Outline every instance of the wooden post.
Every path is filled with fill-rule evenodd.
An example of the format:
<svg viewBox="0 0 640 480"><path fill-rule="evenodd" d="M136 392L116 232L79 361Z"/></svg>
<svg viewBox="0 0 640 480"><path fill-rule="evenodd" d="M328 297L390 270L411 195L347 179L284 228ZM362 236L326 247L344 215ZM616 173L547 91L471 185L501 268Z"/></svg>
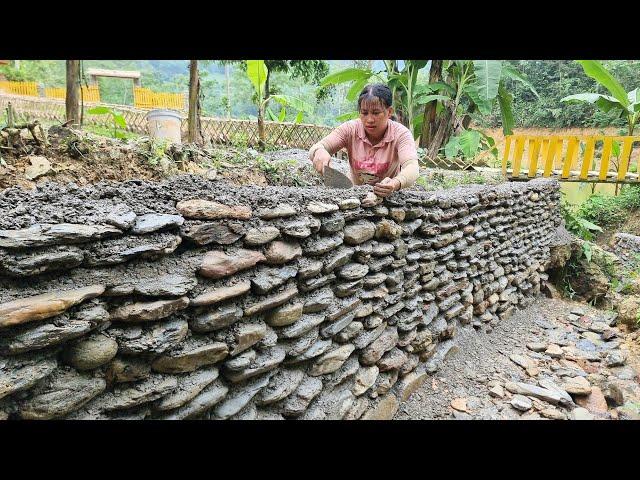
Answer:
<svg viewBox="0 0 640 480"><path fill-rule="evenodd" d="M198 70L197 60L190 60L190 71L189 94L188 128L188 143L202 143L202 137L200 121L200 82Z"/></svg>
<svg viewBox="0 0 640 480"><path fill-rule="evenodd" d="M73 125L79 126L80 122L80 80L79 76L80 62L79 60L66 60L66 98L65 102L66 112L66 121Z"/></svg>

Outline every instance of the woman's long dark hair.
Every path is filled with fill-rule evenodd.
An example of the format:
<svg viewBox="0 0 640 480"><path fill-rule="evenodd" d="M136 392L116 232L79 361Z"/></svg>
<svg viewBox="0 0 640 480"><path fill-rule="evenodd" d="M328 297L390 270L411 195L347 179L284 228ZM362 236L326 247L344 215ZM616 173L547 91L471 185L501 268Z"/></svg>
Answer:
<svg viewBox="0 0 640 480"><path fill-rule="evenodd" d="M392 107L392 93L387 85L380 83L373 84L370 84L364 87L359 96L357 104L359 111L363 101L379 100L383 106L387 108ZM391 120L396 120L396 116L392 114Z"/></svg>

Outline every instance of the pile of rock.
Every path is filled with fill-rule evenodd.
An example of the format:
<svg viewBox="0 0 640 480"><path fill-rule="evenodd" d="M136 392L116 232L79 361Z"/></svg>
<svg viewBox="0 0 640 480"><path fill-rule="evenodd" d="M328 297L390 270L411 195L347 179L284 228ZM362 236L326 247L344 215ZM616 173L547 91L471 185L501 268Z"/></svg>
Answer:
<svg viewBox="0 0 640 480"><path fill-rule="evenodd" d="M383 201L365 187L342 191L323 189L229 188L218 182L184 176L160 184L129 182L31 192L6 191L11 206L0 223L0 250L0 416L33 419L67 418L82 419L166 418L319 419L391 418L398 407L439 365L451 349L458 324L488 329L539 294L552 237L560 222L558 182L544 180L495 186L472 186L437 192L401 192Z"/></svg>

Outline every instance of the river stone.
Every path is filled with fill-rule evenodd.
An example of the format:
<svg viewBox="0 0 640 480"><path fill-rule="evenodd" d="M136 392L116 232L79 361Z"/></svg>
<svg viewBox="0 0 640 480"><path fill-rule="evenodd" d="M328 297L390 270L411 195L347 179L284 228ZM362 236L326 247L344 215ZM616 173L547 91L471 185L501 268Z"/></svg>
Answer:
<svg viewBox="0 0 640 480"><path fill-rule="evenodd" d="M297 242L276 240L269 244L265 251L266 263L273 265L280 265L288 262L297 257L302 255L302 249Z"/></svg>
<svg viewBox="0 0 640 480"><path fill-rule="evenodd" d="M207 365L211 365L223 360L229 354L229 349L225 343L215 342L204 344L194 342L193 344L187 345L183 345L181 350L174 350L155 359L152 364L152 369L157 372L166 373L181 373L190 372Z"/></svg>
<svg viewBox="0 0 640 480"><path fill-rule="evenodd" d="M245 269L253 267L257 263L266 259L264 255L260 252L251 250L239 249L235 255L228 255L220 251L210 251L204 257L199 272L203 276L216 279L224 277Z"/></svg>
<svg viewBox="0 0 640 480"><path fill-rule="evenodd" d="M121 203L113 207L109 214L105 218L106 223L114 226L122 230L127 230L131 228L135 223L136 215L131 209L128 205Z"/></svg>
<svg viewBox="0 0 640 480"><path fill-rule="evenodd" d="M279 236L280 232L277 227L271 226L263 226L259 228L252 228L246 231L244 239L244 243L248 246L256 246L264 244L269 242L273 240Z"/></svg>
<svg viewBox="0 0 640 480"><path fill-rule="evenodd" d="M301 415L307 408L310 403L322 390L323 385L320 379L313 377L305 377L293 394L289 395L282 406L281 413L286 417L293 416L293 417Z"/></svg>
<svg viewBox="0 0 640 480"><path fill-rule="evenodd" d="M303 244L303 251L305 255L316 256L325 254L336 248L342 244L344 240L344 235L341 231L331 236L307 239Z"/></svg>
<svg viewBox="0 0 640 480"><path fill-rule="evenodd" d="M396 369L400 369L408 359L407 355L401 350L395 347L384 354L380 360L377 363L381 372Z"/></svg>
<svg viewBox="0 0 640 480"><path fill-rule="evenodd" d="M184 200L177 203L176 208L180 214L186 218L207 220L228 218L235 219L249 219L252 215L252 211L250 207L244 206L228 206L217 202L200 199L193 199L191 200Z"/></svg>
<svg viewBox="0 0 640 480"><path fill-rule="evenodd" d="M381 273L370 274L364 277L364 287L369 289L381 284L387 279L387 274L379 272Z"/></svg>
<svg viewBox="0 0 640 480"><path fill-rule="evenodd" d="M395 415L399 407L399 403L397 397L392 393L389 394L381 398L375 406L366 412L362 419L365 420L391 420Z"/></svg>
<svg viewBox="0 0 640 480"><path fill-rule="evenodd" d="M0 304L0 328L48 318L58 315L62 313L71 307L87 300L101 295L106 288L102 285L94 285L74 290L58 291L20 299L5 303Z"/></svg>
<svg viewBox="0 0 640 480"><path fill-rule="evenodd" d="M232 325L243 317L243 310L234 304L218 306L214 310L189 318L189 325L192 330L196 332L209 332L221 329Z"/></svg>
<svg viewBox="0 0 640 480"><path fill-rule="evenodd" d="M201 306L214 304L243 294L249 291L251 286L251 281L245 280L231 286L218 288L211 290L199 295L191 300L190 306Z"/></svg>
<svg viewBox="0 0 640 480"><path fill-rule="evenodd" d="M182 241L181 236L168 233L156 233L154 234L137 237L130 236L115 240L103 241L90 244L84 251L85 254L84 265L94 267L115 265L126 262L134 258L140 258L154 260L175 251Z"/></svg>
<svg viewBox="0 0 640 480"><path fill-rule="evenodd" d="M364 277L368 273L369 269L368 265L364 265L357 263L351 263L341 267L338 271L338 276L347 280L353 281Z"/></svg>
<svg viewBox="0 0 640 480"><path fill-rule="evenodd" d="M241 382L276 368L284 359L286 354L284 349L279 347L273 347L265 351L256 357L249 366L241 371L225 370L225 377L234 383Z"/></svg>
<svg viewBox="0 0 640 480"><path fill-rule="evenodd" d="M429 375L425 372L418 372L414 371L405 375L398 383L397 390L400 398L400 402L404 402L408 400L412 393L414 393L426 380Z"/></svg>
<svg viewBox="0 0 640 480"><path fill-rule="evenodd" d="M335 251L326 256L324 263L323 272L326 274L331 273L335 269L342 266L347 264L353 255L355 251L353 248L344 247L340 247Z"/></svg>
<svg viewBox="0 0 640 480"><path fill-rule="evenodd" d="M107 367L105 373L105 378L109 384L129 382L141 380L147 378L151 373L151 366L146 360L133 357L116 357Z"/></svg>
<svg viewBox="0 0 640 480"><path fill-rule="evenodd" d="M349 245L357 245L373 238L376 230L375 226L372 222L365 220L360 220L355 222L347 224L344 228L344 242Z"/></svg>
<svg viewBox="0 0 640 480"><path fill-rule="evenodd" d="M244 316L247 317L255 315L279 306L285 303L298 294L298 288L294 285L281 292L260 300L254 301L246 305L244 309Z"/></svg>
<svg viewBox="0 0 640 480"><path fill-rule="evenodd" d="M326 352L334 343L330 340L319 340L314 343L306 350L299 355L294 357L290 355L290 358L284 363L288 365L299 363L319 356Z"/></svg>
<svg viewBox="0 0 640 480"><path fill-rule="evenodd" d="M117 308L110 313L110 319L113 321L136 322L154 321L165 318L178 311L185 309L189 304L189 300L187 296L176 299L168 300L160 300L152 302L139 302L122 306Z"/></svg>
<svg viewBox="0 0 640 480"><path fill-rule="evenodd" d="M154 405L154 409L161 411L172 410L181 407L193 399L205 389L209 385L218 378L219 373L217 368L213 367L209 369L203 369L178 377L177 381L178 385L177 390L165 396Z"/></svg>
<svg viewBox="0 0 640 480"><path fill-rule="evenodd" d="M6 360L0 360L0 399L11 394L32 388L36 384L47 377L55 371L57 367L57 362L55 358L37 357L10 358Z"/></svg>
<svg viewBox="0 0 640 480"><path fill-rule="evenodd" d="M315 327L300 336L290 339L285 338L279 343L286 351L288 356L295 357L303 353L311 347L319 338L319 330Z"/></svg>
<svg viewBox="0 0 640 480"><path fill-rule="evenodd" d="M185 338L189 332L188 323L180 319L173 319L156 324L147 329L139 326L124 328L110 328L108 332L115 336L121 353L132 355L146 353L161 353L180 344Z"/></svg>
<svg viewBox="0 0 640 480"><path fill-rule="evenodd" d="M526 347L530 350L534 351L535 352L544 352L547 348L547 344L543 342L529 342L531 343L527 343Z"/></svg>
<svg viewBox="0 0 640 480"><path fill-rule="evenodd" d="M360 200L356 198L348 198L338 202L339 208L341 210L349 210L358 208L361 204Z"/></svg>
<svg viewBox="0 0 640 480"><path fill-rule="evenodd" d="M153 213L142 215L137 217L131 231L131 233L140 235L150 233L157 231L181 226L184 222L184 218L180 215L158 214Z"/></svg>
<svg viewBox="0 0 640 480"><path fill-rule="evenodd" d="M254 322L237 324L232 327L232 334L233 336L231 344L233 347L229 353L234 356L248 349L258 342L266 335L267 327L265 323L259 320Z"/></svg>
<svg viewBox="0 0 640 480"><path fill-rule="evenodd" d="M100 333L98 333L77 341L66 349L63 356L66 363L72 366L77 370L92 370L111 361L115 356L118 349L118 345L116 341Z"/></svg>
<svg viewBox="0 0 640 480"><path fill-rule="evenodd" d="M532 408L533 405L530 399L522 395L517 394L512 397L510 402L511 406L516 409L520 411L526 411Z"/></svg>
<svg viewBox="0 0 640 480"><path fill-rule="evenodd" d="M580 376L570 377L563 383L561 388L570 394L575 395L589 395L592 389L591 385L587 379Z"/></svg>
<svg viewBox="0 0 640 480"><path fill-rule="evenodd" d="M242 410L268 383L272 374L268 373L258 378L252 380L241 386L236 387L230 390L223 402L216 407L214 413L216 419L226 419Z"/></svg>
<svg viewBox="0 0 640 480"><path fill-rule="evenodd" d="M297 269L292 266L285 266L281 268L260 268L256 270L254 278L251 281L252 287L255 293L262 294L267 293L275 288L283 285L290 279L295 277L297 273Z"/></svg>
<svg viewBox="0 0 640 480"><path fill-rule="evenodd" d="M256 403L261 406L272 404L287 397L297 389L305 376L303 370L294 370L284 369L279 371L270 379L269 383L260 393Z"/></svg>
<svg viewBox="0 0 640 480"><path fill-rule="evenodd" d="M305 298L303 310L304 313L316 313L325 310L334 303L335 299L334 293L328 288L324 288L319 290L310 296L306 297Z"/></svg>
<svg viewBox="0 0 640 480"><path fill-rule="evenodd" d="M338 205L330 203L325 203L317 201L312 201L307 204L307 210L313 214L322 214L331 212L336 211L339 209Z"/></svg>
<svg viewBox="0 0 640 480"><path fill-rule="evenodd" d="M570 415L569 413L569 418L573 420L594 420L595 416L589 412L586 408L578 407L571 411Z"/></svg>
<svg viewBox="0 0 640 480"><path fill-rule="evenodd" d="M273 327L280 327L290 325L292 324L301 318L303 313L303 303L299 302L279 307L271 311L266 317L266 322Z"/></svg>
<svg viewBox="0 0 640 480"><path fill-rule="evenodd" d="M511 393L535 397L550 403L555 404L561 403L566 405L566 401L561 394L555 391L532 385L521 382L513 383L515 382L506 382L505 387Z"/></svg>
<svg viewBox="0 0 640 480"><path fill-rule="evenodd" d="M321 329L320 333L323 338L328 338L332 337L345 328L354 320L355 314L354 312L351 312L346 315L342 317L338 320L332 323Z"/></svg>
<svg viewBox="0 0 640 480"><path fill-rule="evenodd" d="M341 343L345 343L348 342L361 332L365 328L361 322L353 321L347 325L342 331L335 336L335 340Z"/></svg>
<svg viewBox="0 0 640 480"><path fill-rule="evenodd" d="M363 395L366 391L374 385L376 380L379 373L379 368L375 365L369 367L363 367L359 369L355 377L354 385L352 391L355 396Z"/></svg>
<svg viewBox="0 0 640 480"><path fill-rule="evenodd" d="M221 221L210 222L195 224L183 225L180 229L181 236L190 240L200 247L214 243L221 245L229 245L234 243L240 239L245 233L245 229L241 222Z"/></svg>
<svg viewBox="0 0 640 480"><path fill-rule="evenodd" d="M71 246L57 246L50 247L43 251L34 252L28 251L19 251L15 253L3 255L0 252L0 271L14 277L18 277L38 275L47 272L51 272L63 270L68 270L78 266L84 261L84 252L77 247Z"/></svg>
<svg viewBox="0 0 640 480"><path fill-rule="evenodd" d="M369 345L380 336L384 332L387 325L386 323L382 323L376 327L372 330L367 330L362 332L353 340L353 344L360 350L363 349Z"/></svg>
<svg viewBox="0 0 640 480"><path fill-rule="evenodd" d="M110 238L118 236L122 234L121 230L109 225L85 225L60 223L62 224L37 224L27 228L18 230L0 230L0 248L21 249L54 245L81 243L106 238Z"/></svg>
<svg viewBox="0 0 640 480"><path fill-rule="evenodd" d="M324 322L325 316L321 314L304 314L298 321L288 326L278 330L278 338L297 338L308 332Z"/></svg>
<svg viewBox="0 0 640 480"><path fill-rule="evenodd" d="M355 348L351 343L337 348L325 354L316 360L309 371L309 376L318 376L327 374L338 370L354 350Z"/></svg>
<svg viewBox="0 0 640 480"><path fill-rule="evenodd" d="M314 260L303 257L299 257L298 262L298 278L301 280L305 280L315 276L321 272L323 267L323 262L319 260Z"/></svg>
<svg viewBox="0 0 640 480"><path fill-rule="evenodd" d="M605 359L605 363L607 367L614 367L623 366L626 362L626 353L619 350L615 350L608 353Z"/></svg>
<svg viewBox="0 0 640 480"><path fill-rule="evenodd" d="M261 219L268 220L276 218L287 217L297 214L297 210L292 206L288 204L280 204L275 207L271 208L266 208L259 210L257 215Z"/></svg>
<svg viewBox="0 0 640 480"><path fill-rule="evenodd" d="M89 408L96 408L101 411L110 411L127 409L147 403L161 398L175 390L178 385L177 377L155 374L151 374L148 378L137 383L122 385L117 385L112 392L107 392L90 405Z"/></svg>
<svg viewBox="0 0 640 480"><path fill-rule="evenodd" d="M384 219L376 224L375 237L376 239L389 240L394 240L400 237L402 233L402 228L397 224L393 221L388 219Z"/></svg>
<svg viewBox="0 0 640 480"><path fill-rule="evenodd" d="M361 206L364 207L372 207L381 203L384 201L384 197L379 197L374 193L369 191L361 201Z"/></svg>
<svg viewBox="0 0 640 480"><path fill-rule="evenodd" d="M26 325L22 327L18 327L5 335L0 335L0 353L12 355L53 346L81 336L95 328L102 322L106 321L109 317L108 312L99 306L87 310L87 312L76 312L71 315L65 313L54 318L52 322L36 326Z"/></svg>
<svg viewBox="0 0 640 480"><path fill-rule="evenodd" d="M46 388L20 406L19 410L20 418L34 420L45 420L59 418L77 409L104 391L106 387L106 383L103 379L86 376L73 371L60 369L50 377L50 382Z"/></svg>
<svg viewBox="0 0 640 480"><path fill-rule="evenodd" d="M363 350L360 356L360 362L364 365L368 366L377 363L387 351L391 350L397 343L399 338L396 328L387 328L382 334Z"/></svg>
<svg viewBox="0 0 640 480"><path fill-rule="evenodd" d="M250 349L235 357L228 360L224 363L225 368L232 371L240 371L244 369L249 367L252 362L256 359L257 355L256 350Z"/></svg>

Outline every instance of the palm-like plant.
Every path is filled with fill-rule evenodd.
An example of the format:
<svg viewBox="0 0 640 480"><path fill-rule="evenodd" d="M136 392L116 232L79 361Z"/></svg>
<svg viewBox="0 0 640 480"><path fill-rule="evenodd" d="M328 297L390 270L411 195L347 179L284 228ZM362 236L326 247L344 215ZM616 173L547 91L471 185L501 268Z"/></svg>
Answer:
<svg viewBox="0 0 640 480"><path fill-rule="evenodd" d="M595 80L608 91L610 95L589 92L570 95L561 99L561 101L571 103L579 103L584 102L594 104L601 110L606 113L612 110L618 110L621 118L625 118L627 122L628 135L632 137L635 126L640 116L640 102L639 87L627 92L622 86L604 66L600 62L593 60L578 60L577 62L582 66L584 71L587 75Z"/></svg>

